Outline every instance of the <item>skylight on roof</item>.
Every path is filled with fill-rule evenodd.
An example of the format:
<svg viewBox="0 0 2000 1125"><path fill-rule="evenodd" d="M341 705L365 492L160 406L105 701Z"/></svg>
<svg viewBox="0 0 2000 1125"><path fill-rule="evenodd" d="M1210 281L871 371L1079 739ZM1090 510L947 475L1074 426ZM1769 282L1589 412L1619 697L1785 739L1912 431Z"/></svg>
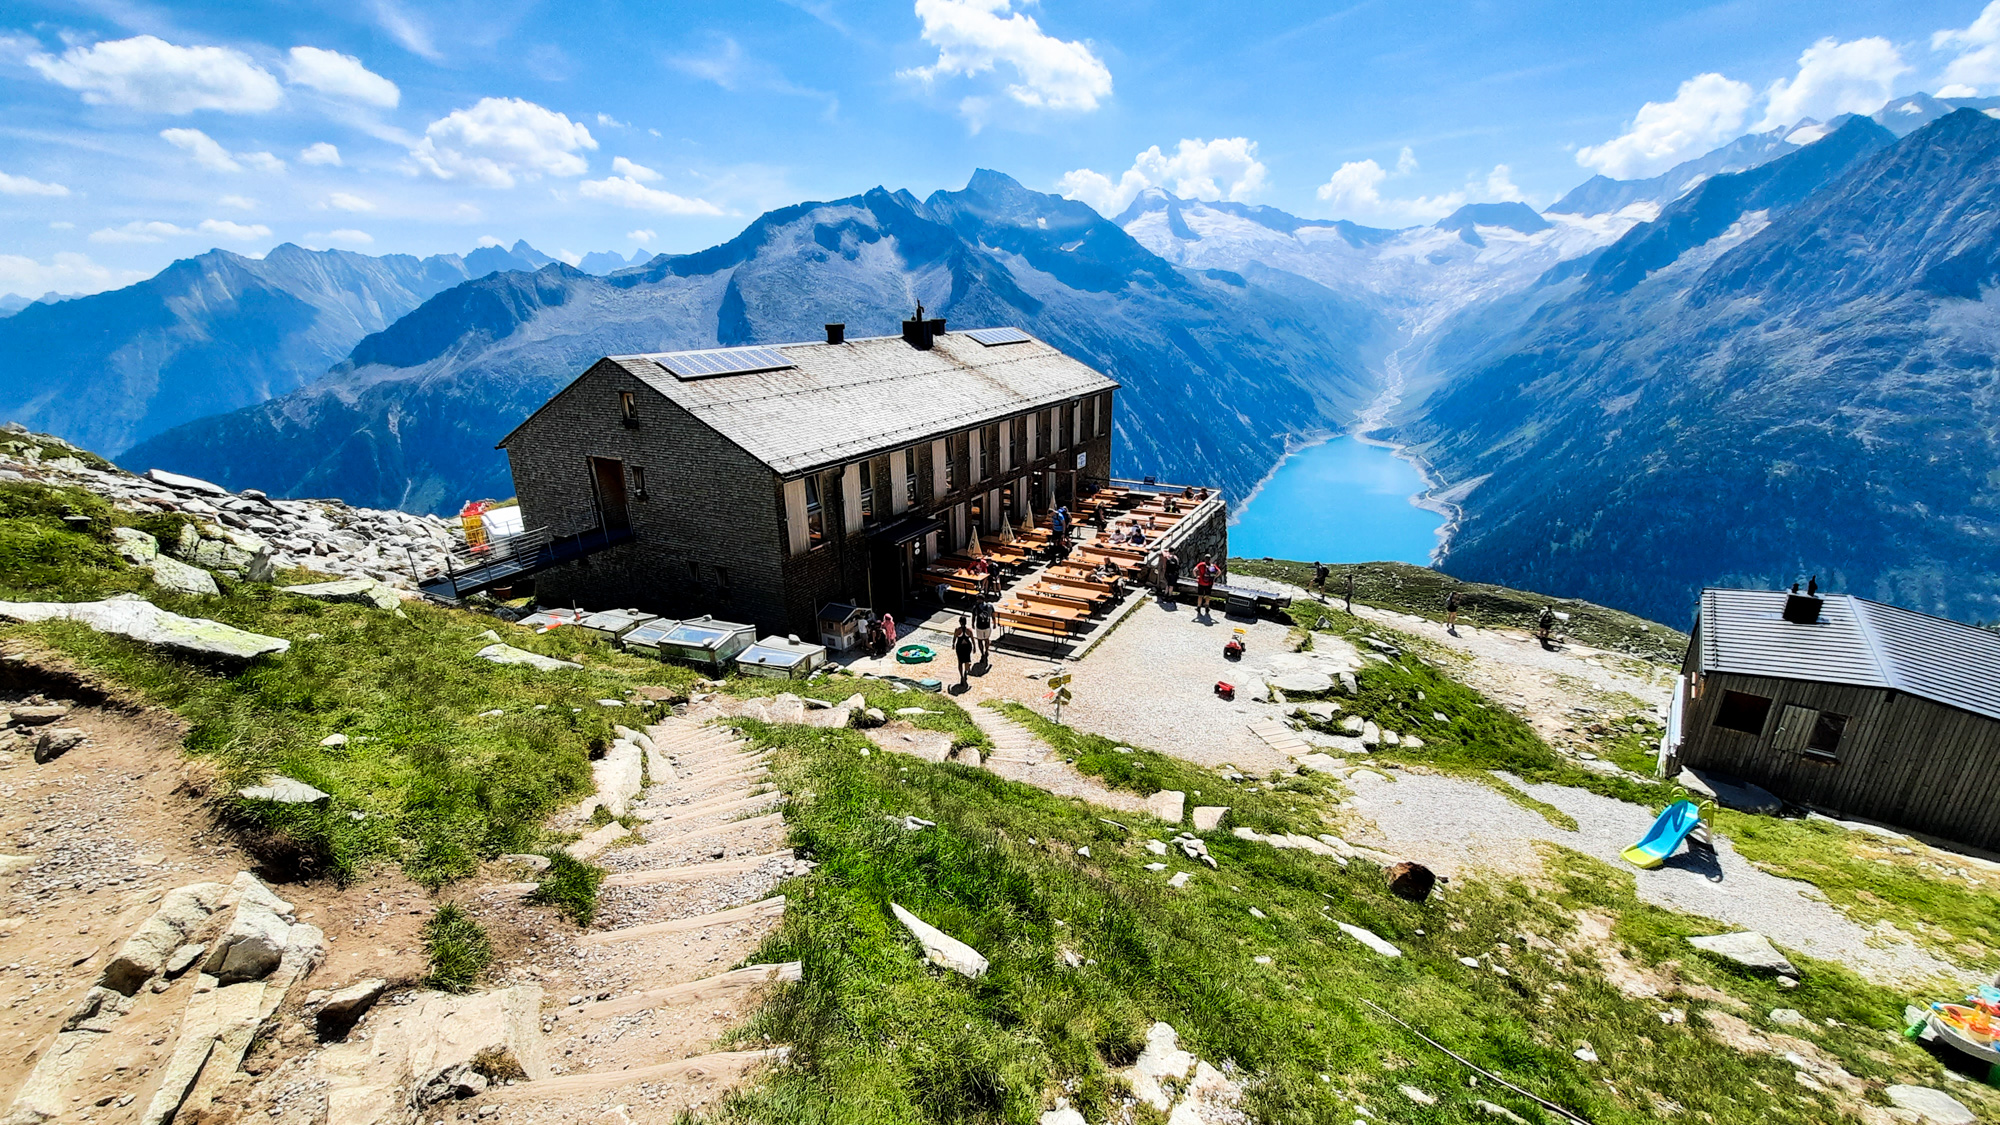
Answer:
<svg viewBox="0 0 2000 1125"><path fill-rule="evenodd" d="M1015 343L1028 342L1032 339L1026 332L1014 327L998 327L973 330L962 333L983 345L989 347Z"/></svg>
<svg viewBox="0 0 2000 1125"><path fill-rule="evenodd" d="M649 357L677 378L687 380L734 374L743 374L783 369L795 366L793 362L776 349L765 347L741 347L734 348L679 352Z"/></svg>

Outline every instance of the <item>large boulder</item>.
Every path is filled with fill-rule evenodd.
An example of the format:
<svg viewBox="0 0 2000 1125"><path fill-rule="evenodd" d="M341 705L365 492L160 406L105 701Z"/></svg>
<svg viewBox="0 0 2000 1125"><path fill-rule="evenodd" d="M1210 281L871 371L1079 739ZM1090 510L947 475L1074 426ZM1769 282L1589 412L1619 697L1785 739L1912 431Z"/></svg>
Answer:
<svg viewBox="0 0 2000 1125"><path fill-rule="evenodd" d="M1145 799L1149 814L1169 823L1178 825L1182 821L1185 802L1185 792L1175 790L1162 790Z"/></svg>
<svg viewBox="0 0 2000 1125"><path fill-rule="evenodd" d="M307 783L282 775L269 775L263 785L241 788L237 794L245 799L269 801L282 804L313 804L331 799L329 794Z"/></svg>
<svg viewBox="0 0 2000 1125"><path fill-rule="evenodd" d="M1426 901L1435 886L1436 878L1433 872L1423 865L1408 861L1401 861L1390 868L1386 874L1389 889L1400 898L1419 903Z"/></svg>
<svg viewBox="0 0 2000 1125"><path fill-rule="evenodd" d="M239 898L229 926L211 947L201 970L224 985L245 981L262 980L278 967L285 953L292 908L246 872L238 876L235 885Z"/></svg>
<svg viewBox="0 0 2000 1125"><path fill-rule="evenodd" d="M367 1020L364 1038L350 1037L347 1042L325 1046L304 1064L309 1080L324 1083L327 1125L375 1125L380 1122L411 1120L410 1108L422 1090L435 1091L474 1072L484 1077L542 1079L549 1076L540 1029L542 988L521 984L507 989L462 996L422 991L394 1009L394 1020Z"/></svg>
<svg viewBox="0 0 2000 1125"><path fill-rule="evenodd" d="M223 497L231 495L227 489L206 480L154 468L146 471L145 478L157 483L179 491L192 492L210 496Z"/></svg>
<svg viewBox="0 0 2000 1125"><path fill-rule="evenodd" d="M114 527L110 531L112 549L129 563L136 566L145 566L160 555L158 540L151 535L137 529L125 527Z"/></svg>
<svg viewBox="0 0 2000 1125"><path fill-rule="evenodd" d="M355 578L325 582L282 587L282 592L332 603L358 604L385 610L398 608L402 599L393 588L369 578Z"/></svg>
<svg viewBox="0 0 2000 1125"><path fill-rule="evenodd" d="M160 554L145 564L156 585L171 592L191 596L216 596L221 593L213 575L209 571Z"/></svg>
<svg viewBox="0 0 2000 1125"><path fill-rule="evenodd" d="M78 621L96 630L198 658L235 663L246 662L265 655L287 652L292 642L241 630L212 620L186 617L163 610L134 595L120 595L98 602L0 602L0 619L29 622L64 619Z"/></svg>

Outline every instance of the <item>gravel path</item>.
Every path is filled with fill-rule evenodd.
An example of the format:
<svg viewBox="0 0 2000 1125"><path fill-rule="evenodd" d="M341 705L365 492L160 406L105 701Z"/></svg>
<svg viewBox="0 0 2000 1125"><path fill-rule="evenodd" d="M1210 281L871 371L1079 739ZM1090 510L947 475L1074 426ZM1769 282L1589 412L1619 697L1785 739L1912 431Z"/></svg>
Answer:
<svg viewBox="0 0 2000 1125"><path fill-rule="evenodd" d="M1810 884L1769 875L1739 856L1726 838L1718 838L1713 856L1682 849L1663 867L1649 871L1632 868L1619 858L1621 850L1643 835L1653 819L1646 808L1570 787L1512 781L1516 787L1574 817L1580 830L1568 833L1481 783L1450 777L1402 773L1394 781L1366 771L1352 775L1353 796L1342 806L1353 819L1370 825L1347 838L1423 863L1451 876L1469 872L1516 873L1540 865L1534 841L1551 841L1635 873L1639 897L1652 904L1762 932L1778 944L1821 959L1839 961L1879 984L1915 983L1934 976L1958 977L1958 971L1889 930L1875 931L1860 926L1822 900Z"/></svg>

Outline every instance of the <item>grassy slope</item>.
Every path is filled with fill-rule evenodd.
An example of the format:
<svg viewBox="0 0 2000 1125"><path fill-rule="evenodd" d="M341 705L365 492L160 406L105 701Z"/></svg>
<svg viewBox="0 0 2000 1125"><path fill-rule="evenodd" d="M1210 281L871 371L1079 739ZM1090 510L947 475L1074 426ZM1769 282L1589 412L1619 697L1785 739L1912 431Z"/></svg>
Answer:
<svg viewBox="0 0 2000 1125"><path fill-rule="evenodd" d="M184 598L153 588L144 572L126 567L106 546L111 525L130 522L159 533L169 529L116 512L88 493L0 483L0 600L85 600L135 590L167 609L294 641L292 650L233 675L187 663L68 622L0 627L0 636L29 636L124 684L188 720L187 750L217 768L227 792L277 771L320 787L334 797L324 808L232 800L231 814L273 864L348 878L371 860L399 860L413 877L434 886L470 873L483 857L536 849L547 814L590 788L589 752L607 743L613 722L641 723L641 708L598 705L642 684L686 685L694 673L623 654L580 633L561 631L544 637L482 616L411 602L401 617L367 607L326 604L280 593L270 586L229 582L221 598ZM587 662L584 670L547 673L475 659L487 628L503 629L512 645ZM69 509L96 517L87 531L72 530L60 518ZM334 732L348 735L348 746L329 748L319 742Z"/></svg>
<svg viewBox="0 0 2000 1125"><path fill-rule="evenodd" d="M859 733L745 725L757 742L774 747L774 776L788 793L794 844L820 866L782 889L792 898L783 924L754 960L804 959L805 984L778 992L742 1034L796 1045L795 1062L729 1102L723 1119L766 1122L1029 1121L1063 1092L1096 1122L1118 1103L1110 1068L1133 1057L1151 1020L1172 1022L1191 1051L1256 1075L1248 1105L1256 1121L1348 1124L1358 1101L1394 1121L1488 1121L1471 1103L1484 1097L1538 1120L1534 1107L1485 1083L1471 1090L1458 1066L1366 1010L1367 996L1491 1069L1600 1123L1654 1120L1655 1093L1710 1121L1830 1121L1838 1116L1829 1102L1796 1084L1782 1059L1734 1052L1692 1022L1662 1024L1668 1004L1695 1012L1709 1000L1628 1000L1604 983L1592 954L1525 949L1521 933L1562 942L1581 908L1617 917L1617 934L1643 963L1678 961L1681 979L1741 998L1752 1014L1784 1005L1843 1025L1804 1032L1863 1077L1941 1081L1932 1060L1893 1034L1903 998L1825 964L1806 964L1806 984L1790 993L1693 951L1680 940L1713 924L1639 904L1629 875L1569 852L1555 857L1553 886L1474 881L1419 907L1388 895L1381 872L1209 833L1219 872L1173 857L1168 873L1147 873L1146 839L1169 839L1176 827L1126 815L1130 832L1101 820L1096 809L964 767L862 752ZM986 954L993 969L977 982L930 968L888 912L895 901ZM1181 762L1111 761L1088 735L1060 747L1144 787L1165 779L1221 793L1231 783ZM1335 919L1369 927L1403 948L1402 959L1379 959L1336 930ZM1291 797L1280 790L1248 814L1280 828ZM1440 1097L1437 1107L1419 1108L1396 1090L1407 1083ZM1570 1057L1579 1039L1589 1041L1605 1063L1591 1067ZM1507 977L1456 960L1488 954L1510 970ZM889 821L912 813L938 825L908 833ZM1171 870L1195 872L1181 892L1164 887ZM1086 960L1078 969L1064 964L1064 949Z"/></svg>
<svg viewBox="0 0 2000 1125"><path fill-rule="evenodd" d="M1677 665L1685 652L1688 636L1670 627L1617 610L1576 599L1559 598L1482 583L1464 582L1437 570L1400 563L1375 563L1329 566L1328 595L1339 595L1348 572L1355 574L1357 603L1443 621L1446 597L1455 589L1461 596L1460 620L1479 626L1510 626L1532 630L1543 606L1553 604L1559 612L1570 615L1560 630L1583 644ZM1310 589L1312 564L1283 560L1231 558L1231 571L1289 582Z"/></svg>

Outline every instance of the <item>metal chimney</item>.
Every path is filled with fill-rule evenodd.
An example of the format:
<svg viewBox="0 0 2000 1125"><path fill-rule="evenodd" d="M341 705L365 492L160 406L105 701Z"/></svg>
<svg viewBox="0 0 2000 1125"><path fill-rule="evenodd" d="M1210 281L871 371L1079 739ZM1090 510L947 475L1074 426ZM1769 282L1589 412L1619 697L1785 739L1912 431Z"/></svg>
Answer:
<svg viewBox="0 0 2000 1125"><path fill-rule="evenodd" d="M832 345L844 344L844 323L830 323L825 325L826 343Z"/></svg>
<svg viewBox="0 0 2000 1125"><path fill-rule="evenodd" d="M903 337L905 341L918 350L931 350L933 338L933 322L924 318L923 306L919 303L916 309L916 317L902 321Z"/></svg>
<svg viewBox="0 0 2000 1125"><path fill-rule="evenodd" d="M1784 620L1797 624L1816 624L1820 622L1824 600L1810 595L1788 594L1782 614Z"/></svg>

